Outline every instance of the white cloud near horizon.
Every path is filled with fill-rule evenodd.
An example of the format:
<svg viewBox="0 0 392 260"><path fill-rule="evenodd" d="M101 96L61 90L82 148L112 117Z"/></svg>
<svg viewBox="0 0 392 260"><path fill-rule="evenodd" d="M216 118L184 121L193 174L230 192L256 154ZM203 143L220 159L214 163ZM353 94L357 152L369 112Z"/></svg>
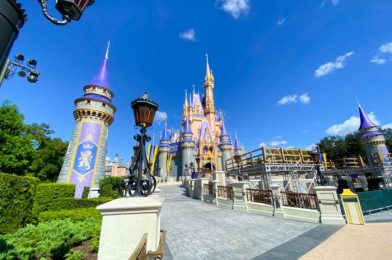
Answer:
<svg viewBox="0 0 392 260"><path fill-rule="evenodd" d="M182 39L188 41L196 41L196 33L194 29L192 28L189 29L185 31L180 33L179 36Z"/></svg>
<svg viewBox="0 0 392 260"><path fill-rule="evenodd" d="M286 19L284 18L282 18L278 20L277 23L278 26L282 26L286 21Z"/></svg>
<svg viewBox="0 0 392 260"><path fill-rule="evenodd" d="M385 64L386 60L386 59L378 57L379 56L373 56L370 61L372 63L374 63L380 65Z"/></svg>
<svg viewBox="0 0 392 260"><path fill-rule="evenodd" d="M250 9L250 5L249 4L250 0L217 0L220 9L228 13L235 19L239 19L242 14L246 14L249 10Z"/></svg>
<svg viewBox="0 0 392 260"><path fill-rule="evenodd" d="M311 98L307 92L304 93L300 95L295 94L291 95L287 95L281 98L277 103L278 106L301 102L300 103L304 104L309 104L311 99Z"/></svg>
<svg viewBox="0 0 392 260"><path fill-rule="evenodd" d="M167 113L165 112L157 111L155 115L155 121L159 124L160 124L167 121L168 117Z"/></svg>
<svg viewBox="0 0 392 260"><path fill-rule="evenodd" d="M392 123L388 123L390 124L386 124L381 127L381 128L385 130L388 129L392 129Z"/></svg>
<svg viewBox="0 0 392 260"><path fill-rule="evenodd" d="M327 75L331 73L336 70L344 68L346 64L346 60L353 55L355 54L353 53L355 52L351 51L344 54L345 55L338 56L334 62L328 62L320 66L319 67L314 73L314 76L318 78L318 77L322 77Z"/></svg>
<svg viewBox="0 0 392 260"><path fill-rule="evenodd" d="M274 140L272 141L271 141L267 143L263 142L258 145L261 147L269 147L267 146L274 147L283 146L287 144L289 142L285 140Z"/></svg>
<svg viewBox="0 0 392 260"><path fill-rule="evenodd" d="M392 42L387 42L389 43L385 43L378 48L379 51L385 53L392 53Z"/></svg>
<svg viewBox="0 0 392 260"><path fill-rule="evenodd" d="M340 2L340 0L331 0L331 2L333 6L337 6Z"/></svg>
<svg viewBox="0 0 392 260"><path fill-rule="evenodd" d="M360 120L359 117L355 116L351 116L350 118L346 120L342 123L333 125L329 127L326 131L327 134L333 136L344 136L350 133L354 132L358 130L360 124ZM379 122L376 118L376 116L372 111L368 116L371 121L377 125L379 124Z"/></svg>

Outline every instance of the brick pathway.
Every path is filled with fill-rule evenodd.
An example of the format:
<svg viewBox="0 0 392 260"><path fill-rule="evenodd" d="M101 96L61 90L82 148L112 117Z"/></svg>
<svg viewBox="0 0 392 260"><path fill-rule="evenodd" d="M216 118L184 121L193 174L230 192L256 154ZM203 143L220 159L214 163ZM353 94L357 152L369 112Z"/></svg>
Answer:
<svg viewBox="0 0 392 260"><path fill-rule="evenodd" d="M164 259L250 259L296 259L303 255L336 231L340 227L306 223L256 215L232 210L219 208L185 196L182 188L175 186L161 187L164 200L161 216L161 228L167 229L167 249Z"/></svg>

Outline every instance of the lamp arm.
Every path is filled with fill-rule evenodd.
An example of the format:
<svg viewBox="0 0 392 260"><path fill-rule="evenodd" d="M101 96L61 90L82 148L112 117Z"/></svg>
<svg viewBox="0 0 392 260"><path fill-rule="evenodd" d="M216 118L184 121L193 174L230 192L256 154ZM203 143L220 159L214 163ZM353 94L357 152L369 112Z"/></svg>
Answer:
<svg viewBox="0 0 392 260"><path fill-rule="evenodd" d="M42 11L44 15L48 20L54 24L59 25L65 25L72 21L71 20L67 15L65 15L63 16L63 20L59 20L55 18L51 15L49 13L47 7L47 0L38 0L41 5Z"/></svg>

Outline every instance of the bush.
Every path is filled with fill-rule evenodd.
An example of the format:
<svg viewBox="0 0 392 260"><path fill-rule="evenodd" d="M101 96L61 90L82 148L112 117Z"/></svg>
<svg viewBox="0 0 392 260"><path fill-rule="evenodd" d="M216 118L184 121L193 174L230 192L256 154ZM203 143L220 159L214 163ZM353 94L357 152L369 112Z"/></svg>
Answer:
<svg viewBox="0 0 392 260"><path fill-rule="evenodd" d="M72 222L82 221L88 218L102 219L101 215L96 208L83 208L81 209L65 210L51 211L47 211L40 213L38 219L39 223L52 221L58 219L65 219L69 218Z"/></svg>
<svg viewBox="0 0 392 260"><path fill-rule="evenodd" d="M75 193L75 184L51 183L44 183L38 185L36 193L34 197L34 201L32 213L32 216L34 220L38 217L39 213L45 211L49 210L50 206L55 199L64 198L73 198Z"/></svg>
<svg viewBox="0 0 392 260"><path fill-rule="evenodd" d="M88 198L89 190L90 192L90 187L85 186L83 189L82 198Z"/></svg>
<svg viewBox="0 0 392 260"><path fill-rule="evenodd" d="M101 197L97 198L86 199L68 198L63 198L55 199L49 204L48 205L46 209L48 211L69 210L85 208L94 208L102 204L112 200L112 198L110 197Z"/></svg>
<svg viewBox="0 0 392 260"><path fill-rule="evenodd" d="M38 179L31 177L24 177L1 173L0 174L0 234L10 233L15 231L26 224L30 218L32 207L34 194L35 194L38 182Z"/></svg>
<svg viewBox="0 0 392 260"><path fill-rule="evenodd" d="M74 223L68 219L64 220L57 220L50 222L41 223L36 226L30 224L27 227L19 229L15 234L0 236L0 259L41 259L45 258L56 259L64 259L70 249L76 245L93 237L100 228L100 221L93 218L89 218L84 221Z"/></svg>
<svg viewBox="0 0 392 260"><path fill-rule="evenodd" d="M119 185L121 180L125 178L126 177L105 177L105 178L99 181L100 191L100 196L104 196L107 197L109 196L113 198L118 198L121 196L119 192L120 188Z"/></svg>

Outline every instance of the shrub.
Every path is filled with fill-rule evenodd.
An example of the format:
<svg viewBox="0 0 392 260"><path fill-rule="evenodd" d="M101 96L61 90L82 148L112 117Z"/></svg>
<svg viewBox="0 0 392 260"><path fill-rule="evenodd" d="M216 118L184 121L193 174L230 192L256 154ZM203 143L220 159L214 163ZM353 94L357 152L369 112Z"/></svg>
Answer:
<svg viewBox="0 0 392 260"><path fill-rule="evenodd" d="M69 210L85 208L94 208L102 204L112 200L112 198L110 197L101 197L97 198L86 199L68 198L63 198L55 199L47 206L46 210L51 211L65 210Z"/></svg>
<svg viewBox="0 0 392 260"><path fill-rule="evenodd" d="M24 177L1 173L0 174L0 234L10 233L15 231L26 224L31 214L33 199L38 183L38 179L31 177Z"/></svg>
<svg viewBox="0 0 392 260"><path fill-rule="evenodd" d="M34 220L38 217L39 213L45 211L49 210L51 204L55 199L64 198L73 198L75 193L75 184L51 183L44 183L38 185L36 193L34 197L34 201L32 213L32 216Z"/></svg>
<svg viewBox="0 0 392 260"><path fill-rule="evenodd" d="M100 191L100 196L109 196L115 198L121 197L119 191L120 189L119 185L121 180L125 178L126 177L112 177L108 176L110 177L105 177L105 178L99 181Z"/></svg>
<svg viewBox="0 0 392 260"><path fill-rule="evenodd" d="M101 215L96 208L83 208L81 209L65 210L51 211L47 211L40 213L38 219L39 223L52 221L58 219L65 219L69 218L72 222L82 221L86 219L87 218L91 218L102 219Z"/></svg>
<svg viewBox="0 0 392 260"><path fill-rule="evenodd" d="M19 229L15 234L11 234L0 236L0 259L40 259L44 258L57 259L64 259L65 255L69 252L72 247L86 240L90 239L100 226L100 221L93 218L89 218L84 221L74 223L68 219L64 220L57 220L50 222L41 223L36 226L29 224L27 227Z"/></svg>
<svg viewBox="0 0 392 260"><path fill-rule="evenodd" d="M85 186L83 189L82 198L88 198L89 190L90 192L90 187Z"/></svg>

